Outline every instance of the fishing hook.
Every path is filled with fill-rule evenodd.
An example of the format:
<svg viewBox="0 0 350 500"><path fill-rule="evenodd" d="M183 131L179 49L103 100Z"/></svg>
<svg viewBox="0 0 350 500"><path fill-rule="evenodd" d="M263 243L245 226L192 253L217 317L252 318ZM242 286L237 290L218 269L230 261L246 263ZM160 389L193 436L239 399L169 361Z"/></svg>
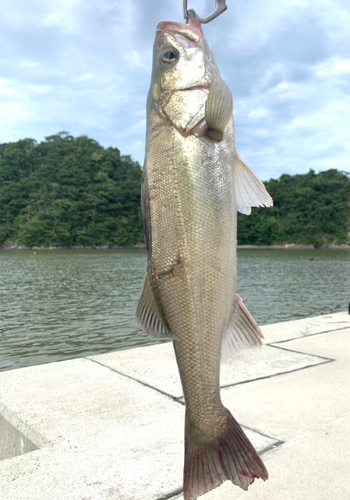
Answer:
<svg viewBox="0 0 350 500"><path fill-rule="evenodd" d="M216 8L214 12L205 18L203 19L199 17L200 24L204 24L208 23L217 17L221 14L227 9L226 0L215 0L215 4ZM188 19L188 12L187 5L188 1L187 0L183 0L183 15L186 20Z"/></svg>

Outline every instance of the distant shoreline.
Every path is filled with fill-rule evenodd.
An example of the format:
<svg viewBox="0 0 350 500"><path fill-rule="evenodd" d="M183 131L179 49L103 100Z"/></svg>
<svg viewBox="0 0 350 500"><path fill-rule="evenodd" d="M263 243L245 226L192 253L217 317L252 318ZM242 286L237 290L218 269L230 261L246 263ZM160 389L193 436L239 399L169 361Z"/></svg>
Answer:
<svg viewBox="0 0 350 500"><path fill-rule="evenodd" d="M63 246L57 247L52 246L48 247L39 246L27 247L13 243L6 245L0 245L0 250L77 250L129 250L134 249L132 250L146 249L146 245L144 243L140 243L130 246L123 246L104 244L106 245L92 246L79 246L65 247ZM289 249L302 250L321 250L325 249L330 250L350 250L350 245L345 244L339 245L333 245L317 247L317 248L312 245L286 244L281 245L237 245L237 249L254 249L263 250L284 249L291 250Z"/></svg>

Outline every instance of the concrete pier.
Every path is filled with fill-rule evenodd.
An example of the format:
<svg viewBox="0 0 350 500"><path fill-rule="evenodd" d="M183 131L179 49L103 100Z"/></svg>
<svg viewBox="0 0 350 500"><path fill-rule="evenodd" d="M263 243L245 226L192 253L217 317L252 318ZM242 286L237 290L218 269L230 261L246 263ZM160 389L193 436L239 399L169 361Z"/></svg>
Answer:
<svg viewBox="0 0 350 500"><path fill-rule="evenodd" d="M20 369L0 373L0 500L151 500L182 499L183 438L184 410L181 388L171 343ZM222 366L222 399L241 425L263 458L270 475L268 482L257 480L246 493L228 482L200 498L204 500L279 500L283 499L298 500L350 500L350 315L344 312L262 327L266 345L261 349L243 351L235 358Z"/></svg>

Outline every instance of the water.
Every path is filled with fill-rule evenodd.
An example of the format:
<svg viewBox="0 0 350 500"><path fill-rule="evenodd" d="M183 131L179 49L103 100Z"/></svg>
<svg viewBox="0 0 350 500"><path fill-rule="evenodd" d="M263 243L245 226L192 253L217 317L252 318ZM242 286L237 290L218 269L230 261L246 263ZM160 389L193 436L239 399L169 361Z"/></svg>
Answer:
<svg viewBox="0 0 350 500"><path fill-rule="evenodd" d="M31 251L0 251L0 370L4 370L152 344L159 342L136 331L134 315L146 268L147 254L141 250L87 251L37 251L36 255ZM344 250L238 250L238 290L250 312L260 325L347 310L350 299L350 251Z"/></svg>

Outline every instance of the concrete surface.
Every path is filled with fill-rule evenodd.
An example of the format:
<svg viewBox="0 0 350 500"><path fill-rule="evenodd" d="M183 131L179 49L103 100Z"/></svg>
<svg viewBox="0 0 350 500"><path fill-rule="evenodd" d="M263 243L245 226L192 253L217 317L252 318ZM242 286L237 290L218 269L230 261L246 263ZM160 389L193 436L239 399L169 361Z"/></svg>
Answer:
<svg viewBox="0 0 350 500"><path fill-rule="evenodd" d="M10 458L27 453L35 450L39 448L24 434L20 430L14 426L6 419L0 415L0 461L6 459Z"/></svg>
<svg viewBox="0 0 350 500"><path fill-rule="evenodd" d="M0 499L19 500L69 499L76 500L154 500L182 498L183 434L184 406L171 344L149 347L4 372L0 372L0 455L10 448L9 435L18 440L22 434L38 449L29 452L17 446L16 451L24 454L0 460ZM350 317L346 312L263 327L267 345L261 349L244 351L236 358L222 367L223 403L231 410L263 457L270 474L268 482L257 481L245 492L227 482L201 499L276 499L348 500L350 496L350 480L348 476L350 461Z"/></svg>

